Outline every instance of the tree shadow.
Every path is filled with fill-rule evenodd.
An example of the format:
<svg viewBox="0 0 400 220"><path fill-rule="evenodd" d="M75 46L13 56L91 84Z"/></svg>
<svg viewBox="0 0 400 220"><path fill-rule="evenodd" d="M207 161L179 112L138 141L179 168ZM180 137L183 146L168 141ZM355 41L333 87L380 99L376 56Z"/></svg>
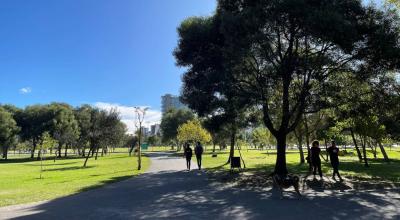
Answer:
<svg viewBox="0 0 400 220"><path fill-rule="evenodd" d="M81 170L88 169L96 167L97 166L92 166L90 165L85 167L81 166L73 166L69 167L55 168L46 168L45 171L62 171L77 170Z"/></svg>
<svg viewBox="0 0 400 220"><path fill-rule="evenodd" d="M33 162L38 160L35 158L31 159L33 158L28 157L24 157L22 158L10 158L6 160L4 159L0 159L0 164L5 164L20 163Z"/></svg>
<svg viewBox="0 0 400 220"><path fill-rule="evenodd" d="M164 172L144 174L135 178L126 179L130 176L119 177L104 181L100 184L114 183L103 187L93 186L82 189L82 193L57 199L35 206L14 210L11 219L76 219L170 219L264 219L314 219L318 218L331 219L376 218L400 218L399 210L394 208L399 204L375 193L366 193L350 191L329 194L325 192L307 192L303 198L299 198L291 191L285 192L285 199L279 199L279 192L271 188L252 189L245 187L231 187L226 184L210 180L208 174L202 171L166 171Z"/></svg>
<svg viewBox="0 0 400 220"><path fill-rule="evenodd" d="M76 164L76 162L69 162L61 163L57 163L57 160L55 163L49 164L45 164L42 166L62 166L67 165ZM39 167L42 165L38 164L23 164L23 166L32 166Z"/></svg>

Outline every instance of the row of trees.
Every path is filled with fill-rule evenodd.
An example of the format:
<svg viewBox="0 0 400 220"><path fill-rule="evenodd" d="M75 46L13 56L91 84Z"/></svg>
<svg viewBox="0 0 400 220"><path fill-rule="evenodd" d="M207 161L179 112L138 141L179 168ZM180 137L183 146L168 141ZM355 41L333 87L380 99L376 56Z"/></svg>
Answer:
<svg viewBox="0 0 400 220"><path fill-rule="evenodd" d="M179 39L175 54L178 65L188 68L183 77L182 100L201 117L205 118L214 134L227 129L231 136L231 156L238 130L260 120L275 139L277 147L277 158L275 168L275 173L284 175L288 173L286 166L286 151L287 141L291 134L295 133L301 144L304 139L309 142L311 134L317 132L319 136L327 138L347 132L354 138L354 144L361 143L363 154L360 158L366 159L365 146L371 142L377 142L379 146L384 137L398 138L399 131L398 127L399 85L396 75L400 69L400 20L397 13L390 9L380 9L375 6L365 5L359 0L346 1L340 0L314 1L310 0L296 1L291 0L275 1L253 0L219 0L216 13L209 17L193 17L185 20L178 29ZM309 123L310 119L324 115L324 123L317 129Z"/></svg>
<svg viewBox="0 0 400 220"><path fill-rule="evenodd" d="M102 154L107 152L110 147L117 147L126 144L126 126L120 120L119 113L114 110L108 111L101 110L88 105L84 105L74 108L67 104L61 103L53 103L46 105L34 105L21 109L11 105L4 105L0 106L0 144L3 158L7 159L7 155L10 148L16 148L19 144L24 143L28 148L31 153L31 158L35 158L35 152L37 152L37 158L41 159L41 154L46 142L49 142L49 138L53 139L52 146L48 146L50 152L54 152L57 157L67 157L68 149L74 149L81 156L86 157L85 164L90 156L97 156L101 148Z"/></svg>

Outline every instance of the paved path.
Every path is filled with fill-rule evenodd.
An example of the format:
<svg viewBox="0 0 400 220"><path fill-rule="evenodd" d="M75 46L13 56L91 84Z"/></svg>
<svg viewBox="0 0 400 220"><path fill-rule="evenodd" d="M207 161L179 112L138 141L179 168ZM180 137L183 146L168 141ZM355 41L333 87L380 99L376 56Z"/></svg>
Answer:
<svg viewBox="0 0 400 220"><path fill-rule="evenodd" d="M280 200L276 190L266 189L257 191L249 189L241 189L228 187L221 183L211 182L204 171L192 171L188 172L184 170L185 163L183 159L175 157L171 154L161 153L150 154L152 164L148 172L137 177L93 190L45 202L0 208L0 219L138 219L201 219L205 220L220 219L400 219L400 194L399 189L362 192L352 191L323 191L305 190L304 197L299 199L289 192L284 200Z"/></svg>

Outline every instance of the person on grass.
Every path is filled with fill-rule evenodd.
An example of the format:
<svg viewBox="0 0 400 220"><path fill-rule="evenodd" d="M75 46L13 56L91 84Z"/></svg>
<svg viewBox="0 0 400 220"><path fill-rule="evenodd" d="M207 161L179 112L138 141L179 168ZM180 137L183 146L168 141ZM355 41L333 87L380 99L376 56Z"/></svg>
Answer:
<svg viewBox="0 0 400 220"><path fill-rule="evenodd" d="M200 142L197 142L196 145L195 150L196 160L197 158L198 169L201 170L202 160L202 156L204 149L203 151L203 147Z"/></svg>
<svg viewBox="0 0 400 220"><path fill-rule="evenodd" d="M333 179L337 180L335 178L336 174L342 182L342 180L343 180L340 175L338 170L339 166L339 160L338 156L339 154L339 150L334 140L331 141L331 145L327 150L328 152L330 157L330 161L333 169Z"/></svg>
<svg viewBox="0 0 400 220"><path fill-rule="evenodd" d="M312 142L311 153L311 161L314 178L318 169L318 173L322 181L323 179L322 175L321 164L320 153L321 151L319 147L319 141L316 140Z"/></svg>
<svg viewBox="0 0 400 220"><path fill-rule="evenodd" d="M190 170L191 166L191 162L192 154L193 156L192 150L189 144L187 143L184 150L184 154L186 159L187 170Z"/></svg>

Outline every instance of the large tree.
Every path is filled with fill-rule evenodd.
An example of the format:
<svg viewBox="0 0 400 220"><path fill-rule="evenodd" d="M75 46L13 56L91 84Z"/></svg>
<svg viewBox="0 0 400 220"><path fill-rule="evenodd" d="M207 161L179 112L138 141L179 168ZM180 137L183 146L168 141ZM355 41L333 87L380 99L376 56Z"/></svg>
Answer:
<svg viewBox="0 0 400 220"><path fill-rule="evenodd" d="M77 120L79 128L80 134L77 141L78 149L83 157L85 157L85 151L89 144L90 138L91 118L91 113L93 109L90 105L83 105L77 108L76 108L74 112L76 120Z"/></svg>
<svg viewBox="0 0 400 220"><path fill-rule="evenodd" d="M9 112L4 108L0 106L0 149L2 152L2 158L7 159L9 147L12 145L16 145L18 132L20 130L16 122L13 117L12 113Z"/></svg>
<svg viewBox="0 0 400 220"><path fill-rule="evenodd" d="M121 125L120 116L118 112L114 108L110 111L101 110L96 108L90 109L90 119L89 138L90 148L88 153L87 153L85 161L83 166L86 167L87 162L90 156L96 154L95 159L97 159L98 153L100 149L104 149L113 144L117 143L116 139L117 140L122 139L121 133L125 133L126 127Z"/></svg>
<svg viewBox="0 0 400 220"><path fill-rule="evenodd" d="M362 5L361 1L327 0L322 1L302 0L265 1L261 0L219 0L216 15L201 23L188 20L183 22L181 27L185 28L186 32L196 33L201 37L191 44L184 44L186 36L181 34L178 49L198 51L196 59L181 63L177 55L178 64L188 68L187 74L193 75L200 74L207 70L215 75L222 75L234 93L224 94L225 90L210 93L216 97L233 94L233 98L247 98L248 102L258 107L263 112L263 122L277 140L277 156L275 173L286 175L286 136L296 128L304 113L317 112L329 102L330 91L326 90L325 86L336 73L347 72L353 74L363 75L365 79L376 76L375 70L388 71L398 68L399 46L398 19L394 13L380 11L372 7ZM209 51L217 51L219 65L198 61L209 56ZM208 88L204 87L202 92L209 94ZM189 89L184 86L183 95ZM208 77L203 79L213 83Z"/></svg>
<svg viewBox="0 0 400 220"><path fill-rule="evenodd" d="M52 115L50 111L48 105L35 105L26 107L23 111L16 114L17 122L18 125L21 129L20 135L23 140L32 141L31 158L34 158L34 154L37 147L41 142L42 135L46 132L50 130L52 123ZM38 154L38 159L40 159L40 151Z"/></svg>
<svg viewBox="0 0 400 220"><path fill-rule="evenodd" d="M72 147L73 144L76 144L79 137L80 132L78 122L75 117L72 107L66 104L58 103L53 103L49 106L52 116L52 122L50 131L54 139L56 139L58 143L58 157L61 157L61 152L62 146L65 146L65 151L64 155L67 156L68 147Z"/></svg>
<svg viewBox="0 0 400 220"><path fill-rule="evenodd" d="M190 120L194 119L194 115L190 110L184 109L176 109L172 108L167 111L167 112L163 114L160 127L161 128L162 136L162 141L165 143L171 141L173 141L177 146L178 144L177 135L178 131L178 127L183 124Z"/></svg>

